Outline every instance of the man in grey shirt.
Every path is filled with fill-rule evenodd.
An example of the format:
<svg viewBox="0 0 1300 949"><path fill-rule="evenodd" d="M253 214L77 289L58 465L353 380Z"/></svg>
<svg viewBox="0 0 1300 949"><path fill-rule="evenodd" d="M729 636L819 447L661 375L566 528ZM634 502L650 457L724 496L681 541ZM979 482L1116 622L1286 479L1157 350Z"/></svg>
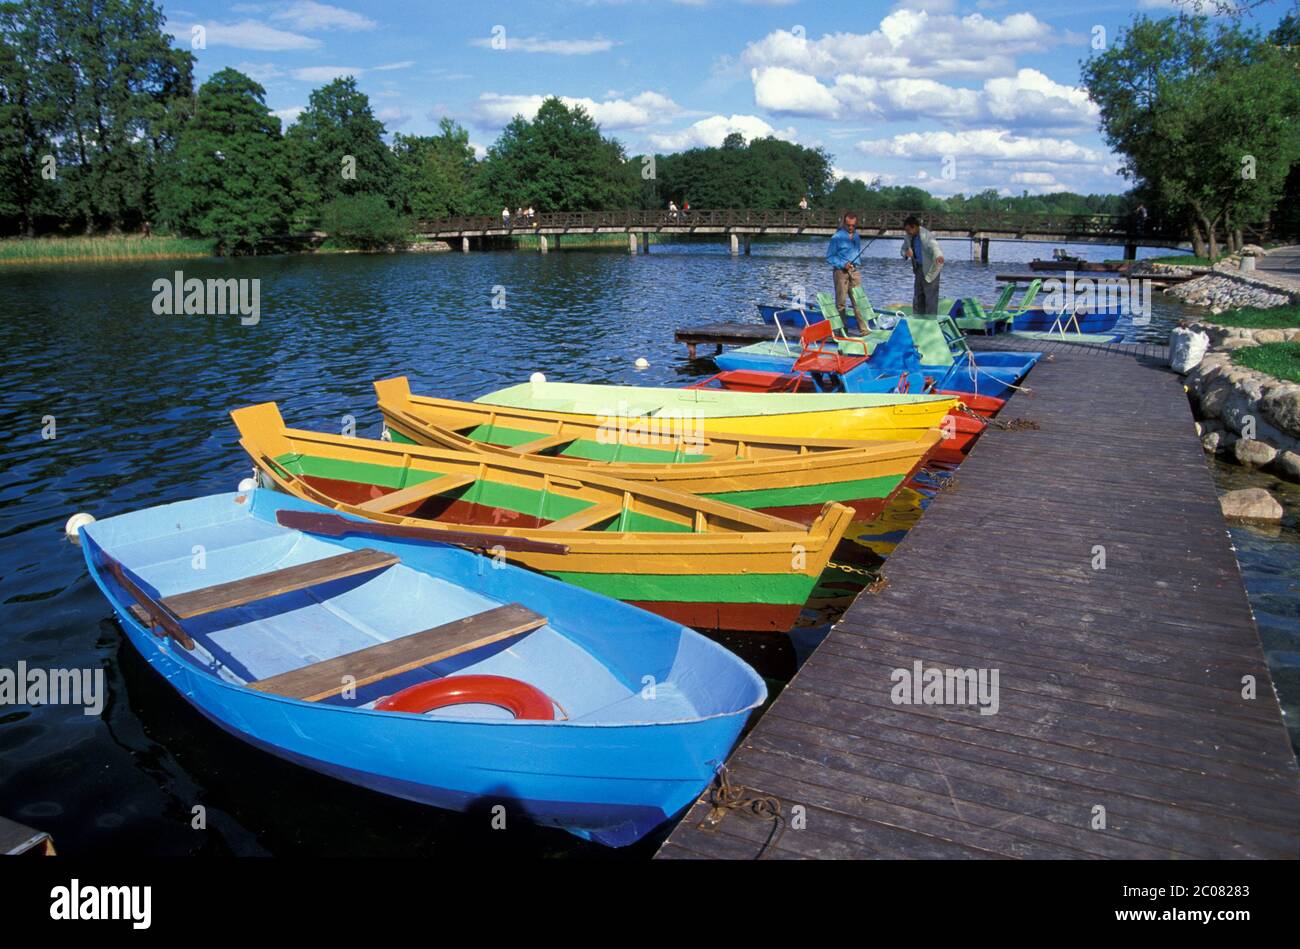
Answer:
<svg viewBox="0 0 1300 949"><path fill-rule="evenodd" d="M945 260L938 243L927 229L921 226L916 216L909 216L904 223L904 236L900 255L911 260L914 274L914 296L912 310L913 314L937 314L940 273Z"/></svg>

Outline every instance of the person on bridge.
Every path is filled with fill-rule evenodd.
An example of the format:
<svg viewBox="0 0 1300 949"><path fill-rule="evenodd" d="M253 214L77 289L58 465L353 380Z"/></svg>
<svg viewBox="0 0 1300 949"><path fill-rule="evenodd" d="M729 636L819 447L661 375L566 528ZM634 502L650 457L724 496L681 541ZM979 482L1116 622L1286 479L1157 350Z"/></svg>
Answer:
<svg viewBox="0 0 1300 949"><path fill-rule="evenodd" d="M502 225L505 228L509 228L510 224L510 211L508 207L504 207L501 213Z"/></svg>
<svg viewBox="0 0 1300 949"><path fill-rule="evenodd" d="M857 232L857 216L855 212L847 212L843 216L841 226L832 237L828 246L826 257L828 263L832 266L836 306L842 317L846 314L846 302L852 287L861 286L860 277L857 270L857 262L862 251L861 239Z"/></svg>
<svg viewBox="0 0 1300 949"><path fill-rule="evenodd" d="M904 223L904 236L900 255L911 260L914 276L914 294L912 310L914 314L937 314L941 270L945 261L938 243L927 228L921 227L916 216L908 216Z"/></svg>

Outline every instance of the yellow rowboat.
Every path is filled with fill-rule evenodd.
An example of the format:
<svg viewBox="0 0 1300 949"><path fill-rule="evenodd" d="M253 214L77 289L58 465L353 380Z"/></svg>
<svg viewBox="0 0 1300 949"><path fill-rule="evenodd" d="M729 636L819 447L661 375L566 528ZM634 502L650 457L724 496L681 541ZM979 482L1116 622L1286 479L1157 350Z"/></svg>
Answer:
<svg viewBox="0 0 1300 949"><path fill-rule="evenodd" d="M506 408L412 395L406 376L374 382L377 398L389 435L394 441L512 458L532 457L574 470L590 470L629 481L647 482L805 523L815 520L827 500L851 506L860 520L877 516L910 475L916 472L942 436L938 430L927 431L913 441L864 441L729 435L646 437L598 425L591 417L565 421L542 411Z"/></svg>
<svg viewBox="0 0 1300 949"><path fill-rule="evenodd" d="M810 526L645 483L635 483L530 458L510 458L287 429L274 402L233 411L242 445L268 479L285 492L382 524L428 529L430 540L454 533L550 542L546 545L516 544L499 555L585 588L624 600L678 621L704 629L789 630L853 516L850 508L829 502ZM564 545L568 552L558 552L548 544Z"/></svg>
<svg viewBox="0 0 1300 949"><path fill-rule="evenodd" d="M545 411L563 420L596 419L598 423L614 428L655 433L674 430L697 435L717 434L912 441L940 425L944 416L958 404L958 399L946 396L887 393L786 393L742 392L712 389L680 389L546 382L529 382L493 392L476 400L480 404Z"/></svg>

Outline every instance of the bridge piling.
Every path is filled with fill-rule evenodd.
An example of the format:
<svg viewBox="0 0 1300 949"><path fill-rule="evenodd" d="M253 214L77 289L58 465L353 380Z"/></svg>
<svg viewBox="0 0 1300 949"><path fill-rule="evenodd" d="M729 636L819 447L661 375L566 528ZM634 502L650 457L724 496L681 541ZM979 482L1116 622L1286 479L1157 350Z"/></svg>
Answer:
<svg viewBox="0 0 1300 949"><path fill-rule="evenodd" d="M461 248L463 253L469 253L470 249L470 240L468 236L463 236L461 242Z"/></svg>
<svg viewBox="0 0 1300 949"><path fill-rule="evenodd" d="M729 236L730 254L735 257L739 252L739 236L735 233L731 233Z"/></svg>

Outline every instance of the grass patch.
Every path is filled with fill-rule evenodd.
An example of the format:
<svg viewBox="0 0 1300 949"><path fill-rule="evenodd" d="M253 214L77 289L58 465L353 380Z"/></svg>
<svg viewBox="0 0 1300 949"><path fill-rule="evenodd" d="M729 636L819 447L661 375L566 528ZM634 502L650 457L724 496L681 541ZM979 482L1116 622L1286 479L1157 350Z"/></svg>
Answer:
<svg viewBox="0 0 1300 949"><path fill-rule="evenodd" d="M1260 344L1256 346L1245 347L1235 350L1232 357L1234 363L1290 382L1300 382L1300 343L1294 342Z"/></svg>
<svg viewBox="0 0 1300 949"><path fill-rule="evenodd" d="M1223 253L1212 261L1207 258L1195 256L1188 254L1142 258L1141 263L1155 263L1179 266L1192 266L1209 267L1230 255Z"/></svg>
<svg viewBox="0 0 1300 949"><path fill-rule="evenodd" d="M0 264L64 263L73 262L102 262L214 256L214 244L210 240L172 237L129 235L111 236L22 238L0 240Z"/></svg>
<svg viewBox="0 0 1300 949"><path fill-rule="evenodd" d="M1254 308L1244 308L1226 311L1219 314L1209 314L1199 318L1201 321L1223 326L1240 327L1255 329L1280 329L1300 327L1300 306L1291 305L1264 309Z"/></svg>

